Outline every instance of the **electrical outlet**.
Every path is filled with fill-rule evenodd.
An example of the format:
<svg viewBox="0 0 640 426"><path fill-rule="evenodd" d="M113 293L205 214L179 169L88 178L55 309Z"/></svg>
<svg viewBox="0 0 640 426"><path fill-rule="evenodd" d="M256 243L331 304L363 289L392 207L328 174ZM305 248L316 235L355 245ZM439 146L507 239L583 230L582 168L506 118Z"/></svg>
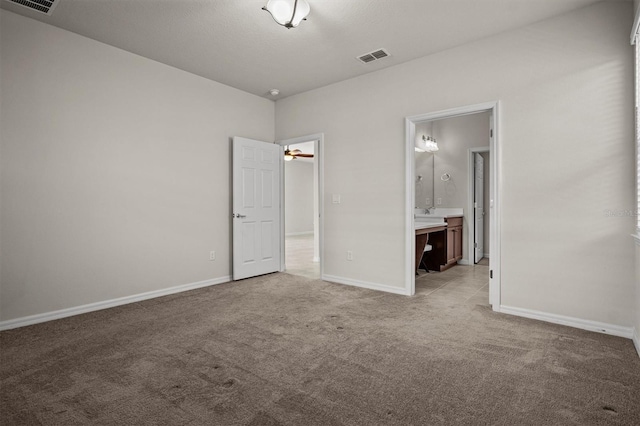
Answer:
<svg viewBox="0 0 640 426"><path fill-rule="evenodd" d="M431 198L427 197L425 203L428 207L431 203Z"/></svg>
<svg viewBox="0 0 640 426"><path fill-rule="evenodd" d="M211 261L215 261L216 259L216 252L214 251L210 251L210 253L209 260Z"/></svg>
<svg viewBox="0 0 640 426"><path fill-rule="evenodd" d="M353 252L349 250L348 252L347 250L347 260L349 261L353 261Z"/></svg>
<svg viewBox="0 0 640 426"><path fill-rule="evenodd" d="M437 197L436 202L437 205L441 205L442 203L442 198L438 198Z"/></svg>
<svg viewBox="0 0 640 426"><path fill-rule="evenodd" d="M333 194L332 199L332 203L335 204L340 204L341 202L341 196L338 194Z"/></svg>

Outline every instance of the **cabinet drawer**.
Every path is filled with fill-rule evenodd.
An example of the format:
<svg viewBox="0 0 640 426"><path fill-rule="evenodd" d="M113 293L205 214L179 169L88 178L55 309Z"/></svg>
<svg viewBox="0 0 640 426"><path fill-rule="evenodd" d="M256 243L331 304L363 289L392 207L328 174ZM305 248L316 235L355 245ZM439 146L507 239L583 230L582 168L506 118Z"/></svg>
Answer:
<svg viewBox="0 0 640 426"><path fill-rule="evenodd" d="M461 217L455 217L453 218L446 218L447 226L450 228L458 226L462 226L463 222L463 218Z"/></svg>

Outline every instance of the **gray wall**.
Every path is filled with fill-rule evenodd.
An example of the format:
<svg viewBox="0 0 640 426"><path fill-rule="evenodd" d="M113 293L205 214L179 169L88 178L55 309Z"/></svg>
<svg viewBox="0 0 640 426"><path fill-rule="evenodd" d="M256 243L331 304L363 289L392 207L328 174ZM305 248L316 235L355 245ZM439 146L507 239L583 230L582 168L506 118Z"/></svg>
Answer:
<svg viewBox="0 0 640 426"><path fill-rule="evenodd" d="M294 160L285 162L285 231L287 235L305 234L303 233L313 234L314 230L314 179L313 175L314 167L313 162L307 162L303 160Z"/></svg>
<svg viewBox="0 0 640 426"><path fill-rule="evenodd" d="M1 241L0 320L12 319L212 279L223 279L230 275L230 137L236 135L265 140L274 139L274 106L272 102L7 11L0 11L2 60L1 69ZM209 261L210 250L217 251L217 260Z"/></svg>
<svg viewBox="0 0 640 426"><path fill-rule="evenodd" d="M629 235L635 227L633 217L607 218L604 209L634 209L634 194L633 101L633 57L629 37L633 14L631 2L602 2L536 24L288 98L276 101L276 135L279 140L322 131L325 135L325 237L323 269L327 275L403 288L405 281L405 210L404 117L495 100L500 100L500 133L502 144L502 305L630 327L634 322L634 246ZM331 204L331 194L342 194L342 204ZM345 251L354 251L354 261L346 261ZM365 152L368 161L353 161Z"/></svg>

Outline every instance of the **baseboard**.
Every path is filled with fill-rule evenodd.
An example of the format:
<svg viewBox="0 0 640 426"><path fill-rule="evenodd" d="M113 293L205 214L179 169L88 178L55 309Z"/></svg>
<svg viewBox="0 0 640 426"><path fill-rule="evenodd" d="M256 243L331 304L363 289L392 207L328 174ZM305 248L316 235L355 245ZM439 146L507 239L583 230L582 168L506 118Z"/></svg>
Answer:
<svg viewBox="0 0 640 426"><path fill-rule="evenodd" d="M405 288L394 287L383 284L374 283L356 280L340 277L329 275L322 275L322 280L340 284L364 288L374 290L397 294L402 295L409 295Z"/></svg>
<svg viewBox="0 0 640 426"><path fill-rule="evenodd" d="M159 297L228 282L231 280L230 276L217 278L168 288L104 301L78 306L50 312L23 317L0 322L0 331L22 327L81 314L100 310Z"/></svg>
<svg viewBox="0 0 640 426"><path fill-rule="evenodd" d="M637 352L639 357L640 357L640 329L636 328L634 328L633 338L632 339Z"/></svg>
<svg viewBox="0 0 640 426"><path fill-rule="evenodd" d="M483 256L485 258L490 258L490 257L489 253L484 253Z"/></svg>
<svg viewBox="0 0 640 426"><path fill-rule="evenodd" d="M316 263L320 262L320 258L319 257L315 257L314 255L313 260L313 262Z"/></svg>
<svg viewBox="0 0 640 426"><path fill-rule="evenodd" d="M308 235L312 235L315 233L312 231L306 231L304 232L287 233L286 232L285 237L298 236Z"/></svg>
<svg viewBox="0 0 640 426"><path fill-rule="evenodd" d="M539 311L501 305L500 312L507 314L539 320L543 321L601 333L632 339L634 334L633 328L587 320Z"/></svg>
<svg viewBox="0 0 640 426"><path fill-rule="evenodd" d="M458 263L456 264L468 266L470 265L474 265L476 264L471 262L467 259L464 259L464 258L456 262ZM488 256L486 255L483 256L486 258L488 258Z"/></svg>

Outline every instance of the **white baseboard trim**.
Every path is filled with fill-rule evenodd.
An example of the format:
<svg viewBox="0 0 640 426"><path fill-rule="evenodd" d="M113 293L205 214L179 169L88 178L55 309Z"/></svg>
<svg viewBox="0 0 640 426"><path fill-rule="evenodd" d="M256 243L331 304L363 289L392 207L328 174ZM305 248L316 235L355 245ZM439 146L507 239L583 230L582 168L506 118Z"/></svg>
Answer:
<svg viewBox="0 0 640 426"><path fill-rule="evenodd" d="M632 339L637 352L639 357L640 357L640 329L636 328L634 328L633 338Z"/></svg>
<svg viewBox="0 0 640 426"><path fill-rule="evenodd" d="M319 257L315 257L314 255L313 260L313 262L316 263L320 262L320 258Z"/></svg>
<svg viewBox="0 0 640 426"><path fill-rule="evenodd" d="M286 233L285 236L285 237L296 236L309 235L313 235L314 233L314 231L305 231L303 232Z"/></svg>
<svg viewBox="0 0 640 426"><path fill-rule="evenodd" d="M223 277L187 284L149 292L78 306L50 312L13 319L0 322L0 331L12 329L77 315L141 301L182 292L232 281L230 276Z"/></svg>
<svg viewBox="0 0 640 426"><path fill-rule="evenodd" d="M321 279L325 281L358 287L385 292L402 295L410 295L405 288L394 287L383 284L374 283L356 280L340 277L329 275L322 275Z"/></svg>
<svg viewBox="0 0 640 426"><path fill-rule="evenodd" d="M501 305L500 312L507 314L539 320L556 324L564 325L576 328L632 339L634 333L632 327L627 327L571 317L539 311Z"/></svg>
<svg viewBox="0 0 640 426"><path fill-rule="evenodd" d="M465 266L474 265L476 264L471 262L467 259L464 259L464 258L458 261L457 260L457 264L462 265L467 265ZM484 257L488 258L489 257L488 255L484 255Z"/></svg>
<svg viewBox="0 0 640 426"><path fill-rule="evenodd" d="M489 253L485 253L484 252L483 257L488 258L490 258L490 254Z"/></svg>

